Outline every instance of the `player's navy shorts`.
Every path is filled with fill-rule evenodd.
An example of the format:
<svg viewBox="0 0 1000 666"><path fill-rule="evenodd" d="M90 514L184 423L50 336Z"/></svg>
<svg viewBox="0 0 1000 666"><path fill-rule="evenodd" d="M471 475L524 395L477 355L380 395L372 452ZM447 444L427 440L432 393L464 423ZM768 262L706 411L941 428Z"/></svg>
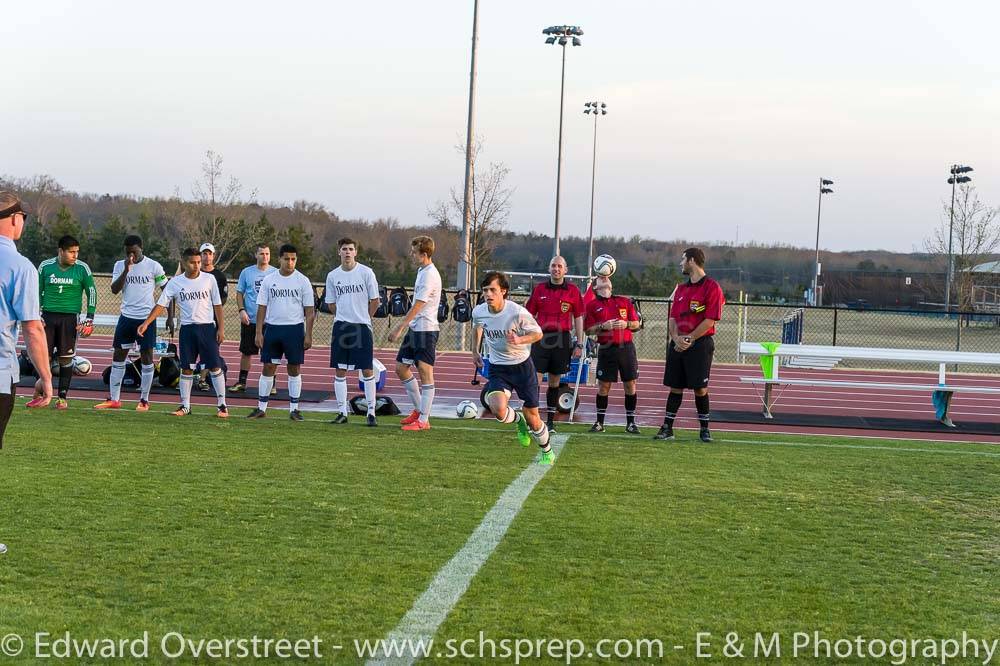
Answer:
<svg viewBox="0 0 1000 666"><path fill-rule="evenodd" d="M304 355L305 325L298 324L280 325L272 324L264 326L263 345L261 352L261 359L263 363L278 363L283 355L290 365L301 365L304 361Z"/></svg>
<svg viewBox="0 0 1000 666"><path fill-rule="evenodd" d="M42 317L49 351L56 350L56 356L70 357L74 355L77 336L77 315L70 313L43 312Z"/></svg>
<svg viewBox="0 0 1000 666"><path fill-rule="evenodd" d="M617 382L620 378L622 382L634 381L638 376L638 364L636 350L633 342L629 341L618 345L610 344L601 344L598 351L597 376L598 381L609 382Z"/></svg>
<svg viewBox="0 0 1000 666"><path fill-rule="evenodd" d="M261 350L256 344L256 323L244 324L241 322L239 351L242 355L249 356L253 356L259 354Z"/></svg>
<svg viewBox="0 0 1000 666"><path fill-rule="evenodd" d="M684 352L677 351L672 341L668 344L666 363L663 380L663 384L672 388L681 389L685 388L692 389L706 388L709 382L711 367L715 348L713 336L707 336L698 339Z"/></svg>
<svg viewBox="0 0 1000 666"><path fill-rule="evenodd" d="M114 334L113 347L117 349L131 349L135 342L139 342L140 351L151 350L155 347L157 332L156 322L155 318L147 328L145 333L140 335L137 330L144 320L120 316L117 322Z"/></svg>
<svg viewBox="0 0 1000 666"><path fill-rule="evenodd" d="M488 372L489 377L486 389L487 394L494 391L515 392L522 401L525 408L537 408L539 404L539 390L536 371L530 358L519 364L513 365L501 365L490 363Z"/></svg>
<svg viewBox="0 0 1000 666"><path fill-rule="evenodd" d="M569 369L573 352L573 343L570 331L549 331L544 333L542 339L532 344L531 349L531 358L537 372L564 375Z"/></svg>
<svg viewBox="0 0 1000 666"><path fill-rule="evenodd" d="M433 366L436 358L436 347L439 331L415 331L411 329L406 333L396 358L397 362L409 365L415 365L418 361Z"/></svg>
<svg viewBox="0 0 1000 666"><path fill-rule="evenodd" d="M212 369L223 367L216 335L216 324L188 324L180 326L179 341L180 364L182 368L198 369L198 359L205 368Z"/></svg>
<svg viewBox="0 0 1000 666"><path fill-rule="evenodd" d="M333 327L330 350L330 367L351 370L373 370L374 349L372 331L368 325L341 321L335 321Z"/></svg>

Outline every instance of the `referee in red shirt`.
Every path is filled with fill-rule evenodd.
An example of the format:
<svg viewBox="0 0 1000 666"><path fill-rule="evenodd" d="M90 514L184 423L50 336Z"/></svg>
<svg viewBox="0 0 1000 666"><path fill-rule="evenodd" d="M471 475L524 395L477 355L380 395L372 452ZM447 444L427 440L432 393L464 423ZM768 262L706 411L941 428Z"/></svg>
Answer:
<svg viewBox="0 0 1000 666"><path fill-rule="evenodd" d="M725 300L720 284L705 274L705 254L700 248L687 248L682 255L681 271L689 280L676 286L669 316L667 353L663 384L670 387L663 423L654 440L674 440L673 424L682 401L684 388L693 389L700 428L700 439L704 442L712 442L709 426L710 409L708 387L714 348L715 325L720 320Z"/></svg>
<svg viewBox="0 0 1000 666"><path fill-rule="evenodd" d="M558 401L561 377L569 370L571 358L580 358L584 338L583 327L584 308L582 295L577 287L565 280L567 265L563 257L554 256L549 265L550 280L537 285L524 307L537 321L543 332L543 338L531 346L531 358L538 375L538 384L542 386L542 375L548 372L548 386L546 392L547 414L547 429L555 433L553 421ZM575 344L572 337L574 330L576 337Z"/></svg>
<svg viewBox="0 0 1000 666"><path fill-rule="evenodd" d="M621 379L625 391L626 433L639 435L640 431L635 422L635 413L637 404L636 383L638 375L638 364L636 351L633 341L633 331L640 330L641 322L632 300L623 296L612 296L612 281L606 277L598 277L592 290L596 297L588 303L586 308L585 325L587 334L596 335L599 344L597 369L598 391L596 398L597 418L589 432L604 432L604 422L612 383Z"/></svg>

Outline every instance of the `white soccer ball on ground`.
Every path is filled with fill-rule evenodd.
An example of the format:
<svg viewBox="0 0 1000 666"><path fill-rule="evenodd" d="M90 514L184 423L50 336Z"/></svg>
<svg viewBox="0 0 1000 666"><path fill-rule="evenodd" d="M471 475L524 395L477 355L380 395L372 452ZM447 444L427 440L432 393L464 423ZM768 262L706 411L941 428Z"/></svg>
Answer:
<svg viewBox="0 0 1000 666"><path fill-rule="evenodd" d="M92 370L92 363L86 358L79 356L75 356L73 362L73 374L79 376L87 376Z"/></svg>
<svg viewBox="0 0 1000 666"><path fill-rule="evenodd" d="M5 554L7 551L7 546L4 544L0 543L0 555Z"/></svg>
<svg viewBox="0 0 1000 666"><path fill-rule="evenodd" d="M468 419L476 418L479 414L479 408L475 401L466 399L460 402L456 408L456 413L459 418Z"/></svg>
<svg viewBox="0 0 1000 666"><path fill-rule="evenodd" d="M602 277L610 277L616 272L617 266L616 261L610 254L602 254L595 258L593 265L593 269L595 274Z"/></svg>

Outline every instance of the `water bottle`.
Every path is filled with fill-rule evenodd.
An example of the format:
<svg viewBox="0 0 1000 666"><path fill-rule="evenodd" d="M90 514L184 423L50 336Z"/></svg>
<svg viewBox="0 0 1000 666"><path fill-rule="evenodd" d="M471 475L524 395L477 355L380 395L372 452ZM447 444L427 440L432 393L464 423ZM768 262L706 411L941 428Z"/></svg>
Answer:
<svg viewBox="0 0 1000 666"><path fill-rule="evenodd" d="M154 345L154 349L157 354L165 354L167 351L167 342L163 337L158 336Z"/></svg>

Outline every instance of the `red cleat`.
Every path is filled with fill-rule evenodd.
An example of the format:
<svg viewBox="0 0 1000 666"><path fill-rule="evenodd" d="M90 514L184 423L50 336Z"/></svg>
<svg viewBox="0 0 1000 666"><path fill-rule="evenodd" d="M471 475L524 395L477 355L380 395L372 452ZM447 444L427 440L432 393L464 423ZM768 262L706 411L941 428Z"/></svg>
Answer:
<svg viewBox="0 0 1000 666"><path fill-rule="evenodd" d="M429 422L424 422L418 420L403 426L401 429L405 431L418 431L429 430L431 427Z"/></svg>
<svg viewBox="0 0 1000 666"><path fill-rule="evenodd" d="M403 426L409 425L419 420L420 412L419 410L413 410L410 414L402 419L399 423Z"/></svg>

